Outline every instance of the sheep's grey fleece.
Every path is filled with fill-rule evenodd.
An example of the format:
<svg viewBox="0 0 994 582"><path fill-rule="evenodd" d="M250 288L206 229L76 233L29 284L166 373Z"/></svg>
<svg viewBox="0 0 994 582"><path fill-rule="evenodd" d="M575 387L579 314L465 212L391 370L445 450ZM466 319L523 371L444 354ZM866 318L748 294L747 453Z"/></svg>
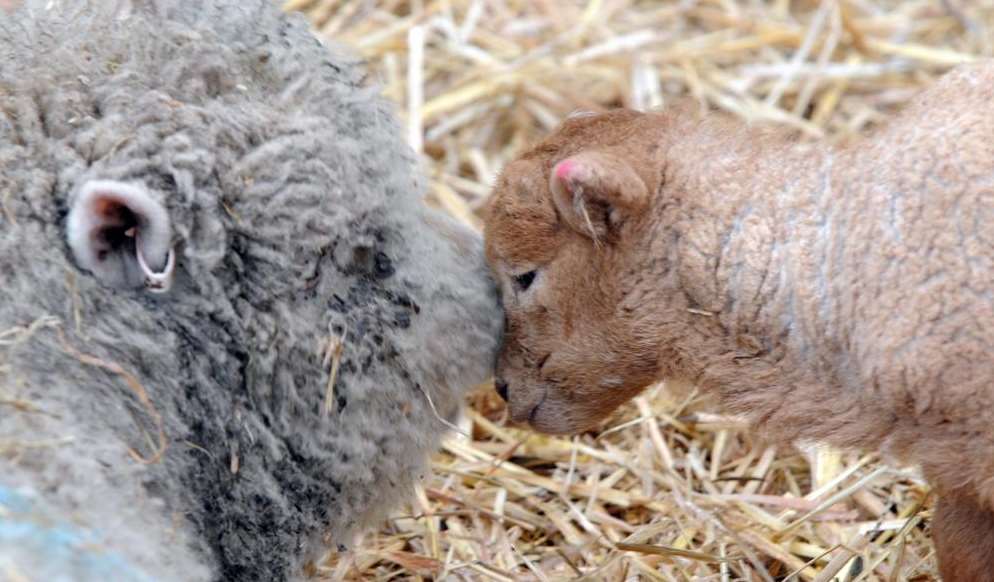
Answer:
<svg viewBox="0 0 994 582"><path fill-rule="evenodd" d="M143 2L29 0L24 8L0 19L0 490L14 491L99 538L101 551L115 552L157 580L276 580L299 577L303 564L328 544L346 544L408 495L447 426L439 418L456 418L465 389L489 376L502 320L477 236L425 207L414 154L405 146L391 108L367 82L361 63L344 50L319 44L300 15L287 16L267 0L150 0ZM177 259L176 282L166 295L110 285L78 267L66 242L65 219L82 184L97 179L138 184L169 211ZM0 546L0 565L21 567L39 579L88 580L86 572L24 546ZM333 366L325 356L336 337L345 337L330 413L322 412Z"/></svg>

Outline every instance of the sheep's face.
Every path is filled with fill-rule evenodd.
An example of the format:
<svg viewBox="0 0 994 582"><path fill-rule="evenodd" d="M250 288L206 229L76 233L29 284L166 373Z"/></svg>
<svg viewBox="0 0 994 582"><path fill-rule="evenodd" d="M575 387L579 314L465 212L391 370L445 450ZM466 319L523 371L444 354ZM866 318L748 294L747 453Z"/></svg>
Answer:
<svg viewBox="0 0 994 582"><path fill-rule="evenodd" d="M482 238L474 231L441 212L426 208L413 214L420 219L406 230L419 235L407 237L406 248L394 251L402 257L395 278L413 284L411 294L420 304L420 315L414 314L406 351L421 356L407 359L408 365L419 369L423 379L434 386L448 386L454 394L450 402L457 403L462 390L491 377L501 334L502 316L493 279L484 260ZM450 409L438 411L450 417L457 411Z"/></svg>
<svg viewBox="0 0 994 582"><path fill-rule="evenodd" d="M380 209L368 224L348 223L342 219L353 214L334 206L334 183L330 189L316 176L308 186L315 192L329 190L320 213L299 216L293 212L293 196L309 197L307 188L295 183L270 194L274 203L262 202L268 195L245 192L224 202L231 219L215 232L195 232L192 225L218 219L216 213L192 213L182 205L183 196L168 189L148 187L141 176L126 181L98 178L85 180L70 196L65 235L76 264L104 286L124 291L123 297L137 297L134 293L165 294L165 302L219 288L210 281L220 277L237 286L231 290L251 288L253 300L271 301L283 294L312 298L301 311L309 314L327 302L330 321L310 320L315 334L325 329L351 340L353 353L369 352L367 359L397 352L403 357L391 365L406 369L414 381L444 392L433 399L439 413L451 418L462 391L492 374L502 320L493 280L484 262L481 236L442 213L421 207L411 198L396 201L392 208L382 208L388 198L375 199L380 192L371 189L367 199ZM224 185L212 185L196 194L207 197ZM242 272L235 278L222 273L233 268ZM280 196L289 200L275 213ZM302 183L308 177L304 171L295 174Z"/></svg>
<svg viewBox="0 0 994 582"><path fill-rule="evenodd" d="M506 316L504 340L497 367L497 390L507 399L512 419L544 432L567 433L587 429L658 377L658 347L647 310L647 284L633 267L640 247L647 243L646 214L650 193L658 188L661 172L652 144L652 118L628 110L571 119L543 143L506 167L491 199L486 226L487 259L498 280Z"/></svg>

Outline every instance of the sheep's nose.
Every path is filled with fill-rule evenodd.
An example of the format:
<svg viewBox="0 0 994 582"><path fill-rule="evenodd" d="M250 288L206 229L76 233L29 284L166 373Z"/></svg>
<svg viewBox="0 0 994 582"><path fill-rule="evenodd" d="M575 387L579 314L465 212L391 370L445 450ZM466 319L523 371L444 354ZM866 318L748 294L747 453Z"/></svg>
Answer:
<svg viewBox="0 0 994 582"><path fill-rule="evenodd" d="M495 389L498 395L506 402L508 399L508 384L502 380L498 379L499 380L495 380Z"/></svg>

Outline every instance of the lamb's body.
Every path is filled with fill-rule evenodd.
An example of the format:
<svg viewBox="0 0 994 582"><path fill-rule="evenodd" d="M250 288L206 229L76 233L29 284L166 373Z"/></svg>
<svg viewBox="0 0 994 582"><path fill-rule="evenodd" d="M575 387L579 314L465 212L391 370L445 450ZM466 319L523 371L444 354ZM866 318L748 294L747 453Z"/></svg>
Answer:
<svg viewBox="0 0 994 582"><path fill-rule="evenodd" d="M994 96L994 66L966 69L945 79L881 131L862 140L835 148L770 139L755 142L718 124L696 126L694 148L677 145L669 151L668 191L688 193L659 213L658 237L649 253L675 260L688 305L716 315L691 318L690 326L699 339L676 371L721 392L725 401L783 437L828 440L838 444L877 447L923 463L927 473L948 488L970 485L994 508L994 276ZM688 173L691 154L706 161L706 167Z"/></svg>
<svg viewBox="0 0 994 582"><path fill-rule="evenodd" d="M423 208L418 173L388 104L366 85L354 58L316 42L302 17L286 17L268 0L137 1L125 19L111 7L128 2L38 1L0 20L0 570L50 580L129 580L119 559L156 580L279 580L297 576L304 561L327 543L350 544L353 533L373 524L409 493L446 427L440 417L454 418L464 390L489 375L501 319L476 236ZM66 213L80 205L80 188L95 179L136 185L169 213L177 274L171 292L157 296L81 269L66 239ZM68 529L86 534L83 546L57 534ZM114 253L134 253L134 244L121 239ZM334 348L339 337L344 343L337 364Z"/></svg>
<svg viewBox="0 0 994 582"><path fill-rule="evenodd" d="M943 498L934 528L945 575L955 580L988 579L987 561L994 543L994 228L994 63L960 67L925 92L879 132L837 147L800 141L678 107L660 114L614 113L570 120L553 136L510 166L497 192L487 226L489 254L498 274L537 269L536 290L504 289L509 332L497 374L507 385L512 415L543 430L562 432L586 427L656 377L683 377L721 395L724 403L782 440L807 439L882 450L896 458L920 464ZM573 229L548 229L548 220L566 221ZM547 193L524 198L544 183Z"/></svg>
<svg viewBox="0 0 994 582"><path fill-rule="evenodd" d="M988 561L994 547L994 228L994 66L965 70L946 78L876 135L841 148L825 148L786 144L763 147L716 138L714 150L696 151L710 161L744 147L728 166L710 163L708 172L689 177L685 205L663 221L680 238L675 250L689 301L717 314L694 325L700 341L687 343L706 350L688 353L683 370L722 395L724 402L781 438L803 438L874 449L920 465L946 505L934 529L946 580L988 580L994 573ZM972 523L947 517L951 512L970 516Z"/></svg>

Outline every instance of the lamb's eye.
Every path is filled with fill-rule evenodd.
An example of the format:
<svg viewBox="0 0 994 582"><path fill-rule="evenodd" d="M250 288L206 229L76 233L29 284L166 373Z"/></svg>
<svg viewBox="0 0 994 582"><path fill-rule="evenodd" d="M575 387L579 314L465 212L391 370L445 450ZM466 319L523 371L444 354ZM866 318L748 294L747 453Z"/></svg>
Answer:
<svg viewBox="0 0 994 582"><path fill-rule="evenodd" d="M536 276L536 271L533 270L514 277L513 279L520 290L523 291L527 290L533 282Z"/></svg>

